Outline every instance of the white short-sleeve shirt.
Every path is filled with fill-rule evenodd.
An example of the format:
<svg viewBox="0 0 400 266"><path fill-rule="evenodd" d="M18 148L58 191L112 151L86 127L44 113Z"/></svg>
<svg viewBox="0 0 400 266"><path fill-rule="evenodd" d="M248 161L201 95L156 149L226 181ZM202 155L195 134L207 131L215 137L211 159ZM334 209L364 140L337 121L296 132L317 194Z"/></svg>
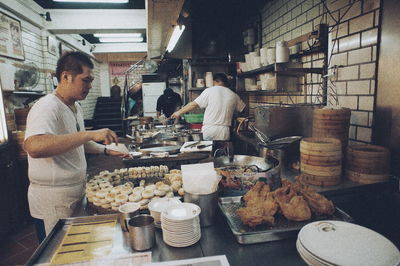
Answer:
<svg viewBox="0 0 400 266"><path fill-rule="evenodd" d="M54 156L46 158L33 158L28 155L28 160L29 168L28 172L31 183L46 186L72 186L81 183L85 180L86 170L87 166L84 151L84 144L64 153ZM77 110L76 116L69 107L53 94L49 94L41 98L38 102L34 104L29 113L27 119L27 126L25 135L25 139L35 135L49 134L54 135L61 135L75 133L78 131L78 123L80 130L84 130L84 125L82 111L80 105L75 103Z"/></svg>
<svg viewBox="0 0 400 266"><path fill-rule="evenodd" d="M229 140L229 128L234 112L241 112L246 106L239 96L226 87L220 86L215 86L205 89L201 94L201 95L194 100L201 108L205 108L205 112L204 117L202 130L204 138L208 140Z"/></svg>
<svg viewBox="0 0 400 266"><path fill-rule="evenodd" d="M207 125L230 126L234 111L241 112L245 107L244 103L237 94L233 92L228 88L221 86L214 86L204 90L194 101L201 107L199 108L205 108L205 112L204 116L203 125Z"/></svg>

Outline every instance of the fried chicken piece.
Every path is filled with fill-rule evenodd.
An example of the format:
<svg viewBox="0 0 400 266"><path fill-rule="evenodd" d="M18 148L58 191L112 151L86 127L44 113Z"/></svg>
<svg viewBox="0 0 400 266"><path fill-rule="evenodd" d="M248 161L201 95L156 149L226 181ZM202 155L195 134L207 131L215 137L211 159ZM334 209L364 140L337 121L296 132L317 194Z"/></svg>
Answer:
<svg viewBox="0 0 400 266"><path fill-rule="evenodd" d="M261 207L244 207L246 208L241 208L236 211L237 214L240 218L243 224L245 224L251 227L255 227L260 224L265 223L274 224L275 220L273 215L264 215L264 209Z"/></svg>
<svg viewBox="0 0 400 266"><path fill-rule="evenodd" d="M248 191L243 197L243 199L246 203L246 206L248 201L257 197L258 197L260 191L266 184L263 182L258 181L253 187L253 188Z"/></svg>
<svg viewBox="0 0 400 266"><path fill-rule="evenodd" d="M307 203L302 196L294 196L288 203L284 202L278 200L278 202L283 214L288 220L297 221L302 221L309 220L311 217L311 211Z"/></svg>
<svg viewBox="0 0 400 266"><path fill-rule="evenodd" d="M243 198L245 200L246 206L245 208L238 209L236 213L237 213L243 223L250 226L250 227L254 227L260 224L265 223L274 224L275 221L274 216L280 206L276 202L272 192L270 192L269 186L263 182L257 182L255 186L244 195Z"/></svg>
<svg viewBox="0 0 400 266"><path fill-rule="evenodd" d="M317 214L326 214L331 215L335 212L335 208L333 202L327 199L327 198L320 194L316 192L316 191L305 184L301 182L301 180L296 178L297 182L295 185L296 189L298 192L298 194L302 195L305 199L309 205L312 211Z"/></svg>
<svg viewBox="0 0 400 266"><path fill-rule="evenodd" d="M288 186L280 188L275 191L275 198L278 203L283 215L289 220L298 221L303 221L311 219L311 211L307 203L302 196L297 196L295 189L290 185L286 185Z"/></svg>

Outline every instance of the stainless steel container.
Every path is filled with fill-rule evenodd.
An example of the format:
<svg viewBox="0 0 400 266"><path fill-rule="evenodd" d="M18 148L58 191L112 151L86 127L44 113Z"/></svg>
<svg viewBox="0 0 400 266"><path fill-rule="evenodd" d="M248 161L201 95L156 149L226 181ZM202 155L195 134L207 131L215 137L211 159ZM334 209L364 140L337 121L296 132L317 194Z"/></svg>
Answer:
<svg viewBox="0 0 400 266"><path fill-rule="evenodd" d="M140 204L131 202L132 203L127 203L120 206L119 209L119 218L121 227L124 232L128 231L128 227L127 223L128 223L130 219L137 215L139 215L140 209Z"/></svg>
<svg viewBox="0 0 400 266"><path fill-rule="evenodd" d="M147 250L153 247L155 242L155 238L154 219L151 215L146 215L138 215L129 220L128 226L129 234L129 239L130 245L132 249L140 251Z"/></svg>
<svg viewBox="0 0 400 266"><path fill-rule="evenodd" d="M203 140L203 136L201 132L197 133L191 133L191 138L192 136L193 141L201 141Z"/></svg>
<svg viewBox="0 0 400 266"><path fill-rule="evenodd" d="M184 202L188 202L193 203L197 205L201 208L200 219L200 223L201 227L205 227L214 224L215 219L218 206L218 193L216 190L216 192L208 194L194 194L186 192L185 191L184 198Z"/></svg>

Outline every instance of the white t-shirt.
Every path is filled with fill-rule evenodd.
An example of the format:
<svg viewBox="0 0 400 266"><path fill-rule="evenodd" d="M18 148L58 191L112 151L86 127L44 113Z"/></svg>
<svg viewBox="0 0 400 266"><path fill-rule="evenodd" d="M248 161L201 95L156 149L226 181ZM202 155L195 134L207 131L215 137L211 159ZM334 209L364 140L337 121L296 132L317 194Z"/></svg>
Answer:
<svg viewBox="0 0 400 266"><path fill-rule="evenodd" d="M84 144L61 154L46 158L33 158L28 155L29 170L28 171L31 183L46 186L72 186L81 183L85 180L86 170L87 166L84 151ZM80 131L84 130L84 125L81 107L76 102L75 104L77 111L76 117L72 110L53 94L49 94L41 98L38 102L34 104L29 113L27 119L27 126L25 136L25 140L31 136L44 134L59 135L69 134L77 132L77 124L79 125Z"/></svg>
<svg viewBox="0 0 400 266"><path fill-rule="evenodd" d="M246 106L239 96L226 87L220 86L214 86L204 90L199 97L194 100L199 106L201 108L205 108L205 111L202 131L206 138L216 140L225 140L229 139L229 128L234 112L241 112Z"/></svg>

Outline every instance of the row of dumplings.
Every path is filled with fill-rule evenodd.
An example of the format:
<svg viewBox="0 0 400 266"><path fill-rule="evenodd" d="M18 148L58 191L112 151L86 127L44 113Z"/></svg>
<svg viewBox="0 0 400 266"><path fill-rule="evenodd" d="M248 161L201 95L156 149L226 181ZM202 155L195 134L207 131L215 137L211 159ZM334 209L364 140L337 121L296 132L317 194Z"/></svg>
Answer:
<svg viewBox="0 0 400 266"><path fill-rule="evenodd" d="M94 185L88 183L86 189L87 197L88 201L92 203L96 206L99 206L106 209L118 210L119 206L127 202L136 202L140 204L142 209L146 209L148 204L152 198L165 197L174 197L174 190L171 186L160 181L155 184L145 184L145 180L141 180L139 187L134 187L132 183L128 182L123 185L121 185L114 187L104 186L99 189L94 188ZM177 191L179 195L183 196L184 192L182 186Z"/></svg>
<svg viewBox="0 0 400 266"><path fill-rule="evenodd" d="M157 177L162 178L166 174L170 171L169 170L168 166L164 165L159 165L161 166L135 167L127 168L115 169L115 170L111 172L107 170L103 171L102 171L97 175L93 177L95 178L107 178L111 177L113 178L117 177L138 178Z"/></svg>

